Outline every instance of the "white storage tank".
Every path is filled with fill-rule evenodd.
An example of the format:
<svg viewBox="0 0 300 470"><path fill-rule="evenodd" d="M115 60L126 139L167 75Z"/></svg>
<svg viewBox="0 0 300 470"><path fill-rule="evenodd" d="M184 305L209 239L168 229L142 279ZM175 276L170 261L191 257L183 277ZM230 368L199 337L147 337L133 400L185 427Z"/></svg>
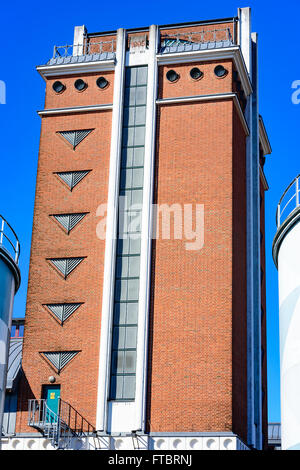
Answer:
<svg viewBox="0 0 300 470"><path fill-rule="evenodd" d="M279 285L279 317L280 339L280 366L281 388L281 434L283 450L300 450L300 208L299 199L300 175L298 175L287 188L280 199L277 209L277 231L273 243L273 259L278 269Z"/></svg>
<svg viewBox="0 0 300 470"><path fill-rule="evenodd" d="M20 284L20 273L18 265L20 251L20 247L18 239L13 229L4 218L0 214L0 428L2 431L2 424L6 385L7 364L12 316L14 296L18 289Z"/></svg>

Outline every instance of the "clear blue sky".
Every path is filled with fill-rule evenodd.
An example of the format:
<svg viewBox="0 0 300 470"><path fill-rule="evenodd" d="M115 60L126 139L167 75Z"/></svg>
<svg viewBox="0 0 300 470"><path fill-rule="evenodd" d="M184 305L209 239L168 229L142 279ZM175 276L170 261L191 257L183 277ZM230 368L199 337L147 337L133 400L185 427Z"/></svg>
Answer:
<svg viewBox="0 0 300 470"><path fill-rule="evenodd" d="M239 7L252 6L253 30L259 33L260 111L264 118L274 153L267 159L265 169L270 188L266 195L267 306L268 334L268 378L269 420L280 422L279 384L278 309L278 294L277 273L271 257L272 240L275 232L275 212L277 203L284 189L300 171L299 158L299 128L300 106L291 103L291 85L294 80L300 80L299 31L300 1L296 0L283 4L269 0L241 2L218 0L211 2L173 0L169 2L155 0L144 2L134 0L109 2L92 1L84 2L78 0L57 2L49 2L44 9L41 2L28 0L27 2L6 2L2 5L0 22L1 40L1 55L0 80L5 81L7 88L7 105L0 105L1 163L1 196L0 211L14 227L20 239L22 247L21 259L22 285L15 299L14 316L24 316L25 308L38 153L40 126L40 119L35 112L44 106L44 82L35 70L35 66L46 62L52 54L53 45L72 44L74 26L85 24L89 32L112 30L121 27L129 28L142 26L192 21L235 16Z"/></svg>

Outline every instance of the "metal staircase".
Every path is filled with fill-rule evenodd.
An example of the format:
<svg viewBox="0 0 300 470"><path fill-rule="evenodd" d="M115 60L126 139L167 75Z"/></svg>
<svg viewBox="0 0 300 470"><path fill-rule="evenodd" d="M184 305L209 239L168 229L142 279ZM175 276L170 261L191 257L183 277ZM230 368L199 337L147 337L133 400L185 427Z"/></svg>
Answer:
<svg viewBox="0 0 300 470"><path fill-rule="evenodd" d="M100 450L100 440L94 427L76 410L68 403L59 398L58 409L57 415L47 405L47 399L33 399L29 400L28 419L28 425L38 430L45 438L49 439L54 447L59 450L66 450L74 448L74 441L79 440L89 441L89 448L96 450Z"/></svg>

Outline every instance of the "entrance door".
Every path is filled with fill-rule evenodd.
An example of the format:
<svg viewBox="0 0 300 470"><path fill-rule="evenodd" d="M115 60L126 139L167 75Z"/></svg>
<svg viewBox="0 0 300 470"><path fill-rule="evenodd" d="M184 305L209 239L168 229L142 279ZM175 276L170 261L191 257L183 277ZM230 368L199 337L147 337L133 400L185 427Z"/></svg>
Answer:
<svg viewBox="0 0 300 470"><path fill-rule="evenodd" d="M50 421L51 422L55 420L55 415L59 414L58 413L58 409L60 394L60 385L44 385L43 388L43 392L42 394L47 403L47 408L46 421Z"/></svg>

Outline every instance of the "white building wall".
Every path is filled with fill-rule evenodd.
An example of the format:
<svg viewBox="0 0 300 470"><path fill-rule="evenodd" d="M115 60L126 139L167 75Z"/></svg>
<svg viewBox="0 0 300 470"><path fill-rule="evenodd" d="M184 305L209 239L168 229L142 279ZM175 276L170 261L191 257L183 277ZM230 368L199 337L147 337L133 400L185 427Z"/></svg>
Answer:
<svg viewBox="0 0 300 470"><path fill-rule="evenodd" d="M151 216L153 181L156 96L157 92L157 64L156 60L157 46L157 26L151 25L149 31L149 48L145 45L130 46L130 50L125 53L126 32L122 29L118 31L117 52L117 63L115 73L115 90L114 95L111 156L110 179L109 186L111 193L108 199L105 265L103 296L102 321L100 347L97 419L97 428L109 432L129 432L133 430L144 430L145 426L147 359L147 350L149 295L151 264L152 220ZM118 201L120 157L122 125L122 119L125 66L135 66L148 65L145 149L142 218L141 251L141 263L142 269L140 275L138 326L136 377L136 399L132 402L108 401L108 389L110 377L110 358L112 319L115 254Z"/></svg>
<svg viewBox="0 0 300 470"><path fill-rule="evenodd" d="M282 449L300 449L300 262L299 258L300 244L300 220L285 236L279 249L278 262L279 288L279 308L280 342L281 384L281 410L282 424L281 428L282 438Z"/></svg>

